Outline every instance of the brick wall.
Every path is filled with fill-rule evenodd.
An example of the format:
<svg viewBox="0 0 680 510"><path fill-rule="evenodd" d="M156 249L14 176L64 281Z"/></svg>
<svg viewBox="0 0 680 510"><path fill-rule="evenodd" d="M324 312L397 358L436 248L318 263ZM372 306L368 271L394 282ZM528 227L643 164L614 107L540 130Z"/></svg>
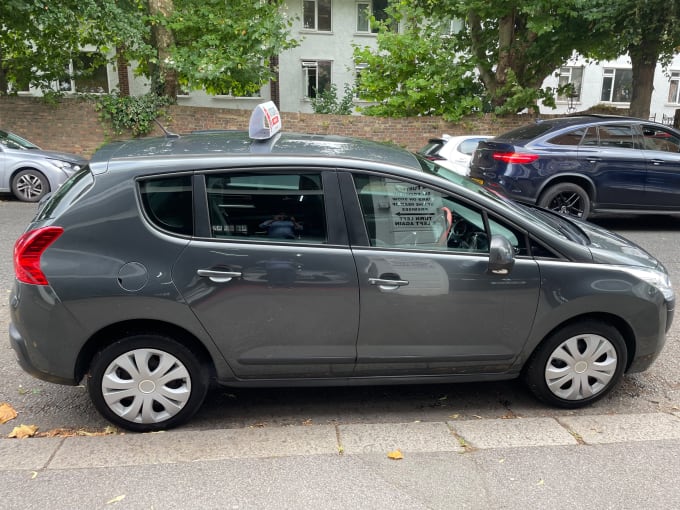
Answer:
<svg viewBox="0 0 680 510"><path fill-rule="evenodd" d="M345 135L395 143L411 150L418 150L431 138L446 133L453 135L464 134L499 134L510 129L533 121L533 117L526 115L499 117L488 115L470 117L456 123L447 122L439 118L427 117L405 118L378 118L374 117L321 115L283 112L283 130L293 132ZM109 126L101 123L91 101L80 99L64 99L55 105L45 104L40 98L18 97L0 97L0 129L13 131L46 149L66 151L90 156L103 144L112 139L126 136L114 137ZM173 105L168 109L169 118L161 121L167 129L181 134L195 130L216 129L247 129L251 111ZM161 134L160 129L154 129L153 135Z"/></svg>

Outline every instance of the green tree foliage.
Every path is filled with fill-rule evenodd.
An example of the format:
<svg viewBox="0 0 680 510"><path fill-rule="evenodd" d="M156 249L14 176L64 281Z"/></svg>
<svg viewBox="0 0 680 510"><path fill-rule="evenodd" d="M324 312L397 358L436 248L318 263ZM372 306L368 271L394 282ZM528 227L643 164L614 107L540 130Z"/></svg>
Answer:
<svg viewBox="0 0 680 510"><path fill-rule="evenodd" d="M56 2L45 0L4 0L0 6L0 94L9 93L11 83L15 88L24 88L29 85L39 88L46 92L52 91L55 83L69 78L69 64L71 57L86 45L94 48L99 58L91 62L95 66L114 54L109 49L119 44L136 56L149 50L142 37L145 32L142 20L136 11L140 6L133 0L122 1L108 0L63 0ZM88 69L81 69L81 73L87 73Z"/></svg>
<svg viewBox="0 0 680 510"><path fill-rule="evenodd" d="M361 108L364 114L386 116L407 116L436 115L452 120L483 108L483 91L474 74L474 66L469 62L456 56L455 40L444 34L449 24L447 20L429 19L421 9L403 6L398 10L391 10L390 14L401 23L401 32L391 30L392 21L381 24L377 37L377 52L368 47L355 47L354 58L356 63L365 66L358 77L357 91L359 98L375 104Z"/></svg>
<svg viewBox="0 0 680 510"><path fill-rule="evenodd" d="M352 87L345 83L343 98L339 98L337 88L335 84L331 84L328 88L310 100L314 113L322 114L345 115L351 115L354 108L353 100L354 96L354 91Z"/></svg>
<svg viewBox="0 0 680 510"><path fill-rule="evenodd" d="M174 13L158 22L167 24L174 36L175 44L170 50L168 65L177 71L180 85L189 89L204 88L208 93L244 96L254 93L273 76L269 63L272 56L278 56L283 50L296 46L297 42L289 37L292 21L285 13L283 0L271 0L267 2L254 2L247 0L174 0Z"/></svg>
<svg viewBox="0 0 680 510"><path fill-rule="evenodd" d="M655 69L659 62L666 67L680 48L680 2L661 0L618 0L614 2L602 0L592 0L584 11L590 22L598 31L607 36L599 39L599 44L592 47L586 54L595 58L614 58L627 53L631 60L633 77L630 106L630 114L644 119L649 116Z"/></svg>
<svg viewBox="0 0 680 510"><path fill-rule="evenodd" d="M401 21L401 33L390 33L383 28L378 36L378 52L363 49L355 51L355 59L369 64L370 71L362 73L360 84L361 97L380 103L367 111L380 111L384 114L430 114L457 117L463 113L489 107L498 113L513 113L527 108L536 109L539 101L547 105L554 105L555 90L541 88L543 81L577 51L583 51L596 41L591 22L582 15L586 0L393 0L392 13ZM447 36L441 36L451 20L459 20L460 29Z"/></svg>

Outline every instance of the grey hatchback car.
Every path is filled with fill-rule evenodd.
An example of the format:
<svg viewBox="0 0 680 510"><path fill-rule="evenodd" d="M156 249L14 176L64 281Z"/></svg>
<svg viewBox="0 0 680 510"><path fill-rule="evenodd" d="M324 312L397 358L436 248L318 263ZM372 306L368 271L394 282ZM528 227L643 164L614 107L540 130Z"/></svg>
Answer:
<svg viewBox="0 0 680 510"><path fill-rule="evenodd" d="M87 163L86 159L78 155L62 152L43 150L27 140L11 132L0 130L0 192L10 192L20 200L30 202L37 202L46 194L57 189L64 181Z"/></svg>
<svg viewBox="0 0 680 510"><path fill-rule="evenodd" d="M35 376L55 383L76 384L85 379L92 401L102 415L120 427L136 431L166 429L187 421L200 407L212 382L232 386L343 385L505 380L522 377L540 401L569 409L594 402L612 389L625 373L646 370L659 354L672 321L675 298L667 272L650 254L623 238L591 224L509 201L463 178L441 179L436 164L399 148L351 138L281 133L253 141L246 132L232 131L136 140L109 144L40 206L36 216L14 248L16 282L10 296L10 341L23 368Z"/></svg>

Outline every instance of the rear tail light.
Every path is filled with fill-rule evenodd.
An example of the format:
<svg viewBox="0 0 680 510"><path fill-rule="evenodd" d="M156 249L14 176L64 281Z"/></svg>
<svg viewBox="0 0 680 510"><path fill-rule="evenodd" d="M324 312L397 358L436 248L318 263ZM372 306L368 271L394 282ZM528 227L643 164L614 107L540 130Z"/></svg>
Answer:
<svg viewBox="0 0 680 510"><path fill-rule="evenodd" d="M18 280L24 283L38 285L48 285L48 281L41 269L40 264L41 257L44 252L63 232L63 228L59 227L49 226L30 231L21 236L16 242L14 248L14 263L15 275Z"/></svg>
<svg viewBox="0 0 680 510"><path fill-rule="evenodd" d="M499 161L507 163L511 163L524 164L531 163L537 160L539 156L535 154L526 153L506 152L494 152L493 155L493 159Z"/></svg>

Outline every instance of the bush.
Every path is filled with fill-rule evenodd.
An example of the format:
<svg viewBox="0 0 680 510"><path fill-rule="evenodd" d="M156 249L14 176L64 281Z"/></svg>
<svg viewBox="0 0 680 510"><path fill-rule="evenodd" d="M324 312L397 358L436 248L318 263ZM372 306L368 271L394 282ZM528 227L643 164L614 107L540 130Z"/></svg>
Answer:
<svg viewBox="0 0 680 510"><path fill-rule="evenodd" d="M142 96L121 96L115 93L100 96L96 98L95 108L99 113L100 120L111 122L114 132L118 135L129 129L135 137L146 135L152 130L155 119L165 115L164 107L172 103L169 97L149 93Z"/></svg>

